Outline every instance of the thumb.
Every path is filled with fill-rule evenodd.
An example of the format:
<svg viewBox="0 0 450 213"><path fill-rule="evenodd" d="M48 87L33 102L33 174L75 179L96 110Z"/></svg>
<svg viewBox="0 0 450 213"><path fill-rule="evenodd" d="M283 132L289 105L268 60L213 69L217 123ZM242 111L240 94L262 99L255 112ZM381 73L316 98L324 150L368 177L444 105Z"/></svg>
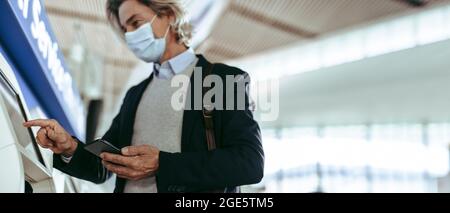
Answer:
<svg viewBox="0 0 450 213"><path fill-rule="evenodd" d="M55 130L49 127L46 128L47 136L47 137L53 141L58 142L57 137L58 136Z"/></svg>

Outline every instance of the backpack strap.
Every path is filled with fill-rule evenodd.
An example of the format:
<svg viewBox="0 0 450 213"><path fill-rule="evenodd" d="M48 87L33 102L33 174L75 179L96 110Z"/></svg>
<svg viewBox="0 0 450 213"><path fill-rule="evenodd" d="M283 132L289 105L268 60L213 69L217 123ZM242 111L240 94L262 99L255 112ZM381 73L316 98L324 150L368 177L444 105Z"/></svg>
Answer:
<svg viewBox="0 0 450 213"><path fill-rule="evenodd" d="M206 138L209 152L210 151L216 149L216 143L214 131L214 119L213 114L214 110L214 106L203 103L203 109L202 107L204 122L204 124L206 132ZM207 69L207 70L203 71L203 75L202 88L203 88L202 93L202 95L203 99L205 95L210 89L211 91L211 87L205 87L204 88L203 83L206 77L212 74L212 71L214 67L214 64L210 64Z"/></svg>

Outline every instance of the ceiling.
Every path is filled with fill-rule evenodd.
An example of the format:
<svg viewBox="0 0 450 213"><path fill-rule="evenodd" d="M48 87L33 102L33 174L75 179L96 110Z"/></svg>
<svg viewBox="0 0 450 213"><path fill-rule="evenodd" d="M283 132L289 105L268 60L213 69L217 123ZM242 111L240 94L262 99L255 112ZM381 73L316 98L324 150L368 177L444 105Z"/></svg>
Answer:
<svg viewBox="0 0 450 213"><path fill-rule="evenodd" d="M209 32L207 38L196 47L197 51L204 54L212 61L224 61L254 54L294 43L305 42L327 33L378 19L383 17L413 10L412 6L401 0L248 0L214 0L214 4L222 3L224 5L221 10L213 10L218 14L214 25L207 29L194 25L196 32ZM121 93L130 73L138 62L134 55L128 51L123 42L114 33L105 18L105 0L43 0L52 26L61 48L67 57L78 35L82 35L85 45L89 51L100 57L103 61L104 95L114 103ZM185 0L187 5L196 5L189 8L191 13L204 13L197 8L198 0ZM450 1L450 0L429 0L429 5Z"/></svg>
<svg viewBox="0 0 450 213"><path fill-rule="evenodd" d="M413 10L418 8L402 0L371 0L231 0L206 41L198 48L213 61L224 61L254 54L262 51L304 41L308 41L324 34L392 15ZM428 6L443 2L448 2L448 0L429 0Z"/></svg>

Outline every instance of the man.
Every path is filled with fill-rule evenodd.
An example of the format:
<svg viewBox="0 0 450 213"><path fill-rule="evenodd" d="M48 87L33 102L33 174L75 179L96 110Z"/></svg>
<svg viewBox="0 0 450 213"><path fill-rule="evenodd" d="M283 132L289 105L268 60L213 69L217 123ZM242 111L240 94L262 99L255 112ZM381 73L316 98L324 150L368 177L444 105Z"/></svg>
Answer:
<svg viewBox="0 0 450 213"><path fill-rule="evenodd" d="M130 49L142 60L155 63L154 72L149 78L128 91L119 113L114 119L110 128L102 138L121 149L122 156L103 152L100 159L84 150L84 144L72 137L54 120L36 120L25 123L26 127L37 126L41 127L37 135L37 140L42 147L50 149L54 152L54 167L72 176L97 183L104 183L114 172L117 176L115 192L209 192L213 191L238 192L238 186L260 182L263 176L264 158L259 127L253 118L247 89L234 92L230 95L239 96L238 92L245 93L245 109L213 110L214 137L218 147L212 150L208 149L207 139L203 111L194 108L177 111L171 106L171 97L178 89L171 87L171 80L178 75L194 76L194 67L200 67L203 71L212 67L212 74L225 81L227 75L248 77L246 73L236 68L220 64L211 65L203 56L194 54L192 49L187 47L191 36L190 26L184 19L185 12L177 0L107 0L107 10L109 19L115 28L119 29ZM187 92L193 92L193 85L202 84L191 77L190 87Z"/></svg>

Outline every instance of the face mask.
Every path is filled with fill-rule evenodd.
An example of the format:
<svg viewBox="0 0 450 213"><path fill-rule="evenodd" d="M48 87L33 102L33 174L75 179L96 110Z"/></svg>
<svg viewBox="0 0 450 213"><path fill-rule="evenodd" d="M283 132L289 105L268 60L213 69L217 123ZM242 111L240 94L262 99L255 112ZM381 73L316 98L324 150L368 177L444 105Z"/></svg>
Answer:
<svg viewBox="0 0 450 213"><path fill-rule="evenodd" d="M157 16L155 15L151 22L143 25L136 30L132 32L125 33L125 39L128 46L137 57L144 61L149 63L152 62L158 62L162 56L165 51L166 45L166 37L170 29L170 25L168 28L164 37L162 38L156 39L152 28L152 24Z"/></svg>

